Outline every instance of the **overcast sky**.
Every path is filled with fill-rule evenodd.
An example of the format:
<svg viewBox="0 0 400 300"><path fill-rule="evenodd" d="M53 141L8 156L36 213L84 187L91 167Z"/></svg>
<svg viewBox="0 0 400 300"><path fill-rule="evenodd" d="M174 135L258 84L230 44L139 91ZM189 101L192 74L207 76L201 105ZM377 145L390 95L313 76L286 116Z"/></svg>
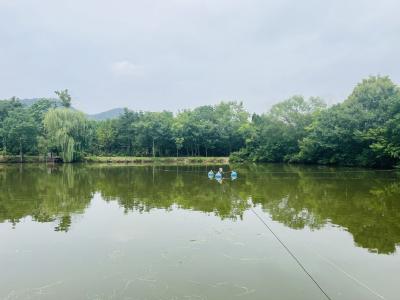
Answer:
<svg viewBox="0 0 400 300"><path fill-rule="evenodd" d="M308 96L320 96L330 103L342 101L362 78L372 75L389 75L396 83L400 83L400 2L396 0L335 0L329 1L313 0L238 1L232 0L140 0L0 0L0 98L16 97L25 98L54 96L54 90L68 88L73 96L73 105L89 114L116 107L128 107L135 110L176 110L207 104L214 104L222 100L241 100L250 111L264 112L274 103L296 94Z"/></svg>

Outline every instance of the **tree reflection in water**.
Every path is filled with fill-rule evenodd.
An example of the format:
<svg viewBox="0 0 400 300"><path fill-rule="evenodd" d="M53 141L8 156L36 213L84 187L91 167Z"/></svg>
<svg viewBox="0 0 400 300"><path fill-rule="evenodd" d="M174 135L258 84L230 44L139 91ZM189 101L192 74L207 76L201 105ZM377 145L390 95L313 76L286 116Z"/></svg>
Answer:
<svg viewBox="0 0 400 300"><path fill-rule="evenodd" d="M156 209L170 210L175 207L215 214L222 219L240 220L250 205L260 205L273 219L294 229L310 228L315 231L330 223L343 227L352 234L356 245L378 253L394 253L400 241L400 190L399 173L393 172L353 169L275 165L261 165L239 166L238 171L240 178L234 181L226 180L221 184L207 178L208 167L178 167L172 166L138 167L115 165L67 165L44 165L0 166L0 222L10 221L14 226L23 218L29 216L36 222L56 222L55 231L68 231L73 222L72 215L84 213L95 193L99 193L105 201L117 201L127 214L131 211L146 212Z"/></svg>

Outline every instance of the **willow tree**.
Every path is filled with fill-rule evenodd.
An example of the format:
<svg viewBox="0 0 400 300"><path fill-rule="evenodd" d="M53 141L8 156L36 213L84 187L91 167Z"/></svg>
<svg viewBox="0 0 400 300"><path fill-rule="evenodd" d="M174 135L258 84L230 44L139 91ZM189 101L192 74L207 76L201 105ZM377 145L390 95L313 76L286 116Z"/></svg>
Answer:
<svg viewBox="0 0 400 300"><path fill-rule="evenodd" d="M87 126L87 121L84 114L67 108L55 108L57 109L52 109L47 112L43 121L49 143L52 147L57 149L57 151L65 163L66 162L71 162L79 159L83 152L88 129Z"/></svg>

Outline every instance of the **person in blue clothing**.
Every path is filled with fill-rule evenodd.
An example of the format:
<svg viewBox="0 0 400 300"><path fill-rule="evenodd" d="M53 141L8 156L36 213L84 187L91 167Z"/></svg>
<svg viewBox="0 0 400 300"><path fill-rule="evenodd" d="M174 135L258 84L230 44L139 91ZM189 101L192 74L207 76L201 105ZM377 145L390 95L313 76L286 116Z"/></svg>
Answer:
<svg viewBox="0 0 400 300"><path fill-rule="evenodd" d="M215 176L217 178L222 178L223 176L223 170L224 169L220 168L219 169Z"/></svg>
<svg viewBox="0 0 400 300"><path fill-rule="evenodd" d="M216 173L215 174L213 170L211 170L208 172L208 176L210 179L214 178L222 182L223 176L223 168L220 167ZM237 172L233 170L231 173L231 177L232 179L236 179L237 177Z"/></svg>

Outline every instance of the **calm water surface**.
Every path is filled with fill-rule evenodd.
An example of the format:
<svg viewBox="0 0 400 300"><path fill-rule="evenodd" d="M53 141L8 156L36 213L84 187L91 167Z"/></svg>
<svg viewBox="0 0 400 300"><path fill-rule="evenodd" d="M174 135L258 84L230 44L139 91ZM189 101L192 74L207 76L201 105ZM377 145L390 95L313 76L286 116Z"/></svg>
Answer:
<svg viewBox="0 0 400 300"><path fill-rule="evenodd" d="M327 299L324 295L299 266L255 214L260 216L289 248L332 299L400 299L400 172L277 165L259 165L238 167L239 179L220 182L207 179L207 167L180 167L168 166L146 167L102 165L9 166L0 165L0 299L198 299Z"/></svg>

